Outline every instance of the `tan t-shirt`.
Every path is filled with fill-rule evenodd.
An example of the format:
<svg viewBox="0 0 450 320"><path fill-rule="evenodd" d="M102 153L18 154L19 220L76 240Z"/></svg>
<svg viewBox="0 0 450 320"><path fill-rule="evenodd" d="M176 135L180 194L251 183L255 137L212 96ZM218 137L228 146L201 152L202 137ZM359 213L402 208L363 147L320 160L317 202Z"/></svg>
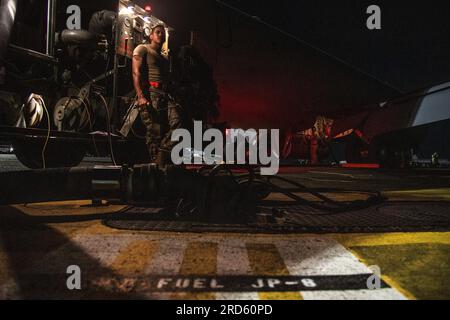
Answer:
<svg viewBox="0 0 450 320"><path fill-rule="evenodd" d="M166 83L168 78L169 70L169 63L167 59L159 53L157 52L148 45L143 44L136 47L133 53L133 56L139 56L146 60L148 71L148 80L151 82Z"/></svg>

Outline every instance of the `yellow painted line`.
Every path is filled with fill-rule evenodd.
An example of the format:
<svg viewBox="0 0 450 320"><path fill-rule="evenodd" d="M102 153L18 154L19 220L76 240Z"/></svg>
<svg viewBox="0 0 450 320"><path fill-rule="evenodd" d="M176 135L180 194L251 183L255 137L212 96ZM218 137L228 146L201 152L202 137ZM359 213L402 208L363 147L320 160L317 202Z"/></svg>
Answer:
<svg viewBox="0 0 450 320"><path fill-rule="evenodd" d="M436 233L425 232L421 233L400 233L378 234L347 235L343 234L331 236L348 249L364 263L368 265L370 264L358 254L357 249L359 247L382 246L391 245L419 244L450 244L450 232ZM403 287L392 277L386 275L382 275L382 278L388 285L397 290L409 299L413 300L417 299L414 295ZM437 278L436 281L440 281Z"/></svg>
<svg viewBox="0 0 450 320"><path fill-rule="evenodd" d="M100 223L102 222L96 221L95 223L88 226L84 228L79 230L76 234L77 235L109 235L124 234L129 235L131 231L127 230L122 230L110 228Z"/></svg>
<svg viewBox="0 0 450 320"><path fill-rule="evenodd" d="M412 293L405 289L400 285L392 278L386 275L382 275L381 277L390 287L395 289L405 296L407 299L412 300L417 300L415 296Z"/></svg>
<svg viewBox="0 0 450 320"><path fill-rule="evenodd" d="M11 207L27 215L36 217L43 216L51 216L55 215L60 216L85 216L88 218L89 215L105 215L118 212L127 207L122 205L109 205L97 207L90 206L91 201L87 200L81 200L79 201L66 201L56 202L13 205ZM103 226L99 220L88 220L79 219L82 221L62 223L50 223L47 225L69 237L72 237L79 234L115 234L121 231Z"/></svg>
<svg viewBox="0 0 450 320"><path fill-rule="evenodd" d="M390 287L395 289L406 297L407 299L412 300L417 300L414 295L405 289L400 285L392 278L382 273L381 278L381 279L387 283ZM363 263L369 266L371 263L367 261L359 255L357 251L350 249L352 248L346 248L351 252Z"/></svg>
<svg viewBox="0 0 450 320"><path fill-rule="evenodd" d="M450 201L450 188L439 188L435 189L429 189L409 190L405 190L391 191L383 192L383 195L387 196L391 201L399 201L403 200L418 201L422 200L425 201Z"/></svg>
<svg viewBox="0 0 450 320"><path fill-rule="evenodd" d="M207 242L190 242L185 251L179 273L181 275L213 276L217 274L217 263L218 247L217 243ZM182 300L215 300L215 293L176 293L171 296L171 299Z"/></svg>
<svg viewBox="0 0 450 320"><path fill-rule="evenodd" d="M13 277L14 275L10 268L11 268L9 259L9 255L5 252L4 251L0 242L0 284L4 283L5 282L9 279Z"/></svg>
<svg viewBox="0 0 450 320"><path fill-rule="evenodd" d="M51 212L56 212L62 215L66 214L69 215L73 214L74 215L104 214L117 212L127 206L121 205L113 205L95 206L91 206L92 201L88 200L81 200L79 201L63 201L57 202L39 203L16 205L11 206L26 214L33 215L45 215Z"/></svg>
<svg viewBox="0 0 450 320"><path fill-rule="evenodd" d="M450 232L424 232L420 233L409 233L365 234L336 234L330 236L346 247L367 246L395 245L410 244L418 244L422 243L427 244L433 243L438 244L450 244Z"/></svg>
<svg viewBox="0 0 450 320"><path fill-rule="evenodd" d="M327 197L332 200L337 201L348 201L365 200L370 196L363 193L346 193L342 192L340 193L322 193L323 196ZM295 201L287 196L281 193L274 192L270 194L267 200L280 201L290 202ZM315 202L323 201L322 200L310 194L311 193L294 192L293 194L302 198L308 201Z"/></svg>
<svg viewBox="0 0 450 320"><path fill-rule="evenodd" d="M367 265L380 265L384 281L410 299L427 298L438 299L444 293L442 283L448 283L450 275L449 270L450 261L447 254L450 243L450 232L435 233L431 232L421 233L364 234L356 235L333 235L332 237L342 244L363 262Z"/></svg>
<svg viewBox="0 0 450 320"><path fill-rule="evenodd" d="M450 188L438 188L436 189L401 190L389 191L382 192L382 195L386 197L391 201L450 201ZM368 198L367 194L355 192L332 192L328 193L326 192L321 194L335 201L349 201L364 200ZM268 198L269 200L282 201L295 201L282 193L274 192ZM322 201L308 193L296 192L294 194L308 201Z"/></svg>
<svg viewBox="0 0 450 320"><path fill-rule="evenodd" d="M273 244L247 243L247 249L250 266L254 275L259 276L286 276L290 274L285 264L283 259L277 249ZM300 292L263 292L265 293L259 293L260 300L301 300L302 298Z"/></svg>
<svg viewBox="0 0 450 320"><path fill-rule="evenodd" d="M218 247L216 243L208 242L192 242L187 246L183 260L180 270L180 274L185 275L191 274L206 275L216 275L216 263L217 259Z"/></svg>
<svg viewBox="0 0 450 320"><path fill-rule="evenodd" d="M123 275L133 276L134 275L140 275L148 264L151 259L155 253L158 249L158 245L155 241L142 240L138 241L135 241L122 250L120 254L116 258L113 262L110 267L113 272Z"/></svg>

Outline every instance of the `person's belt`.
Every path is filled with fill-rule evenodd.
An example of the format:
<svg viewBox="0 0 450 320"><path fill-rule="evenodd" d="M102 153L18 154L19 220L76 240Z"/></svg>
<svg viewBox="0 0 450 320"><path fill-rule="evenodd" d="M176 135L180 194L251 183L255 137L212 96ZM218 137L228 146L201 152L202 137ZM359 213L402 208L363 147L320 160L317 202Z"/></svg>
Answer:
<svg viewBox="0 0 450 320"><path fill-rule="evenodd" d="M165 96L167 96L166 87L167 86L162 83L157 82L149 81L149 91L152 92Z"/></svg>
<svg viewBox="0 0 450 320"><path fill-rule="evenodd" d="M163 84L158 82L149 81L149 83L150 87L158 89L162 89L163 88Z"/></svg>

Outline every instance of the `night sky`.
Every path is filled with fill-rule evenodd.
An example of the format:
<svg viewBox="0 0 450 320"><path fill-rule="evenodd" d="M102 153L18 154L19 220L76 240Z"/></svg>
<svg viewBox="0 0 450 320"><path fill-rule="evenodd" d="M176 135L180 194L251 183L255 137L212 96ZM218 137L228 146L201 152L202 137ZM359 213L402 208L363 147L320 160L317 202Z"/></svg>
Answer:
<svg viewBox="0 0 450 320"><path fill-rule="evenodd" d="M296 36L342 59L404 92L410 91L450 80L450 1L409 1L399 0L391 1L372 0L306 1L278 0L273 2L256 0L224 0L224 1ZM188 1L177 1L176 9L167 7L174 1L155 0L140 2L152 4L155 15L159 16L176 25L178 21L183 28L183 11L190 10ZM382 12L382 30L370 31L366 28L366 8L372 4L380 5ZM292 40L280 34L280 39ZM262 31L267 28L261 24Z"/></svg>
<svg viewBox="0 0 450 320"><path fill-rule="evenodd" d="M450 80L450 0L419 1L393 0L342 0L336 1L314 0L278 0L273 2L257 0L221 0L238 8L296 36L351 64L402 91L406 92ZM213 0L136 0L140 5L151 4L154 14L177 28L177 32L191 28L195 18L201 16L202 3L216 1ZM380 5L382 12L382 30L369 31L366 27L366 8L372 4ZM105 0L91 2L68 0L59 0L63 7L73 3L80 3L83 9L92 8L98 11L101 7L113 10L117 6L117 1ZM278 41L294 41L280 34ZM86 28L90 16L84 15L83 20ZM267 27L255 21L255 25L260 25L262 33ZM238 14L230 11L231 15Z"/></svg>
<svg viewBox="0 0 450 320"><path fill-rule="evenodd" d="M351 0L329 1L320 0L314 1L301 1L281 0L272 2L252 0L225 0L225 1L282 29L350 63L404 91L408 91L445 81L450 79L450 1L381 1ZM373 3L379 5L382 11L382 30L371 31L366 28L366 8Z"/></svg>

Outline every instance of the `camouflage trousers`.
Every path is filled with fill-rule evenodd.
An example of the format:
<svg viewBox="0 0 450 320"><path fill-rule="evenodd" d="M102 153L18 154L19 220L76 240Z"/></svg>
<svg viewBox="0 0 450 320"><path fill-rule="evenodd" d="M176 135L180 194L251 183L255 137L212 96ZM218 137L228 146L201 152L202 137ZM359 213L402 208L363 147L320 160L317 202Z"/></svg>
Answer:
<svg viewBox="0 0 450 320"><path fill-rule="evenodd" d="M181 107L171 99L165 95L159 93L151 92L150 95L150 104L144 108L141 109L140 114L142 121L146 128L146 143L152 160L155 160L160 151L170 152L176 143L171 141L172 134L174 130L181 128Z"/></svg>

